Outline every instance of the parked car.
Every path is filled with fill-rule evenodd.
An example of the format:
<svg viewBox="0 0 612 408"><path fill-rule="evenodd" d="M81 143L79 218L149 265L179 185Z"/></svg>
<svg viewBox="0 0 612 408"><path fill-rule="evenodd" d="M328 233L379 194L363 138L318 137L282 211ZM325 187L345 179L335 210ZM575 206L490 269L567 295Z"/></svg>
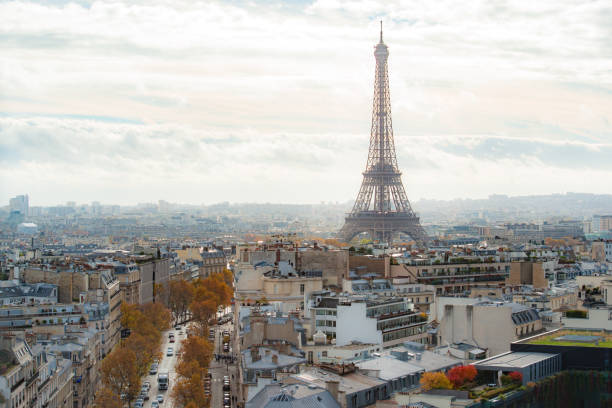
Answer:
<svg viewBox="0 0 612 408"><path fill-rule="evenodd" d="M166 355L168 356L172 356L174 355L174 351L172 347L168 347Z"/></svg>
<svg viewBox="0 0 612 408"><path fill-rule="evenodd" d="M159 396L158 394L156 398L158 402L158 403L162 403L164 402L164 398L163 395L159 394Z"/></svg>

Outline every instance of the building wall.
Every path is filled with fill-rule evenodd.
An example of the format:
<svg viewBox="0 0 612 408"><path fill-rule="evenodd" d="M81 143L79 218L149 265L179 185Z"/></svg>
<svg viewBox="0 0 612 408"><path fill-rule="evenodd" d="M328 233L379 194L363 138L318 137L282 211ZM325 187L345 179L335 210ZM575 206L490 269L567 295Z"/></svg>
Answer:
<svg viewBox="0 0 612 408"><path fill-rule="evenodd" d="M510 343L529 333L541 331L542 327L541 320L518 325L513 324L511 307L461 305L445 304L439 331L441 338L441 344L464 342L470 344L489 349L489 355L493 356L510 350Z"/></svg>
<svg viewBox="0 0 612 408"><path fill-rule="evenodd" d="M545 276L544 268L541 262L511 262L510 275L506 281L507 285L517 286L526 284L535 286L534 288L548 288L548 281Z"/></svg>
<svg viewBox="0 0 612 408"><path fill-rule="evenodd" d="M247 255L248 259L247 261L253 265L263 261L273 264L277 261L277 252L276 248L271 250L264 250L248 251ZM279 249L278 254L280 258L280 261L285 261L290 262L294 265L296 265L296 255L297 251L288 251L283 249Z"/></svg>
<svg viewBox="0 0 612 408"><path fill-rule="evenodd" d="M580 329L603 330L612 331L612 311L606 307L601 309L588 309L588 318L585 319L581 318L572 318L562 317L561 321L564 327Z"/></svg>
<svg viewBox="0 0 612 408"><path fill-rule="evenodd" d="M244 333L244 335L240 337L240 349L244 350L254 345L260 345L264 343L264 340L283 340L292 344L298 347L301 346L300 333L296 331L294 321L290 319L287 320L286 324L270 324L265 317L251 317L250 326L250 331Z"/></svg>
<svg viewBox="0 0 612 408"><path fill-rule="evenodd" d="M353 269L364 266L367 268L367 273L376 273L385 276L386 267L385 264L386 263L390 264L390 257L376 258L369 256L355 255L349 256L349 269Z"/></svg>
<svg viewBox="0 0 612 408"><path fill-rule="evenodd" d="M322 290L323 286L322 278L272 278L262 277L262 292L264 296L269 299L273 299L282 297L305 298L303 295ZM304 291L300 290L304 284Z"/></svg>
<svg viewBox="0 0 612 408"><path fill-rule="evenodd" d="M382 332L377 329L377 319L366 317L366 302L353 302L350 306L338 305L337 309L336 330L336 344L340 346L349 344L353 341L358 341L362 343L378 344L382 344L383 340Z"/></svg>
<svg viewBox="0 0 612 408"><path fill-rule="evenodd" d="M236 292L251 292L263 290L263 273L273 269L273 267L264 268L264 267L255 268L250 263L240 262L235 266L235 276L237 280L236 285Z"/></svg>
<svg viewBox="0 0 612 408"><path fill-rule="evenodd" d="M437 295L460 293L470 290L473 286L481 286L487 284L503 287L506 276L509 272L510 267L510 263L506 262L483 262L485 263L459 264L407 265L406 264L390 265L390 275L393 277L408 277L411 282L426 284L435 287Z"/></svg>
<svg viewBox="0 0 612 408"><path fill-rule="evenodd" d="M146 262L138 264L141 279L140 294L140 301L142 304L152 302L154 301L154 288L155 284L160 284L164 285L168 282L169 274L169 259L165 258L166 259L156 259Z"/></svg>
<svg viewBox="0 0 612 408"><path fill-rule="evenodd" d="M297 269L301 271L315 271L320 270L323 274L323 284L326 286L331 285L340 286L343 278L348 277L349 265L349 252L344 250L326 251L310 250L298 252L298 256Z"/></svg>
<svg viewBox="0 0 612 408"><path fill-rule="evenodd" d="M24 268L21 275L25 283L48 283L58 285L58 294L60 303L71 303L79 300L79 294L89 290L89 282L88 278L84 273L72 271L59 271L52 270L50 271L37 268Z"/></svg>

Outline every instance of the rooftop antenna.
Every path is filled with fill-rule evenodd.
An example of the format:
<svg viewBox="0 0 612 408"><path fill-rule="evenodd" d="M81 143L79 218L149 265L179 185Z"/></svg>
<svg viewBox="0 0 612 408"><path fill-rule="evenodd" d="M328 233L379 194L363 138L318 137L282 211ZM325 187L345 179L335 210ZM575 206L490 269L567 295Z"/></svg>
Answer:
<svg viewBox="0 0 612 408"><path fill-rule="evenodd" d="M380 43L383 43L383 35L382 26L383 22L381 19L380 24Z"/></svg>

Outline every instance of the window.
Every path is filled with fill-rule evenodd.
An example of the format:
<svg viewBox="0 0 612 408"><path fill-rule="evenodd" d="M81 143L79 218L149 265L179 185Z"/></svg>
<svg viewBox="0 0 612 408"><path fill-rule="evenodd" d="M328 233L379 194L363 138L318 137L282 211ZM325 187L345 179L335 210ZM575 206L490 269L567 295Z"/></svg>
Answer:
<svg viewBox="0 0 612 408"><path fill-rule="evenodd" d="M305 290L305 284L300 284L300 294L304 294Z"/></svg>

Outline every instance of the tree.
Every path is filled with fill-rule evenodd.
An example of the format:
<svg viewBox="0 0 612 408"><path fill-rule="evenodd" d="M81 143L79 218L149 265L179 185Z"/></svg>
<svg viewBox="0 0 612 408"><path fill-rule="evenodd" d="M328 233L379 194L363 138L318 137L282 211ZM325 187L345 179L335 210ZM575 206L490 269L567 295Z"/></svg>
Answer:
<svg viewBox="0 0 612 408"><path fill-rule="evenodd" d="M181 406L189 406L204 407L208 406L209 402L204 392L204 385L202 379L202 377L198 372L189 378L182 378L177 381L171 393L176 405Z"/></svg>
<svg viewBox="0 0 612 408"><path fill-rule="evenodd" d="M127 401L131 402L140 390L140 376L138 375L136 355L131 349L123 347L116 349L112 352L102 361L101 368L101 373L102 381L109 389L113 393L117 395L126 394Z"/></svg>
<svg viewBox="0 0 612 408"><path fill-rule="evenodd" d="M215 302L216 306L229 305L232 297L232 290L225 282L221 273L215 273L204 279L199 279L194 282L195 289L194 300L201 301L211 299Z"/></svg>
<svg viewBox="0 0 612 408"><path fill-rule="evenodd" d="M143 305L141 308L143 316L153 324L156 329L163 331L169 329L170 327L172 317L170 312L163 304L159 303L154 303L150 302Z"/></svg>
<svg viewBox="0 0 612 408"><path fill-rule="evenodd" d="M149 366L154 359L160 357L160 337L156 338L146 337L135 331L124 343L124 347L130 350L134 353L137 372L139 377L145 376L148 372Z"/></svg>
<svg viewBox="0 0 612 408"><path fill-rule="evenodd" d="M192 283L181 280L173 280L168 283L168 306L175 320L184 319L189 306L193 300L194 292L194 287Z"/></svg>
<svg viewBox="0 0 612 408"><path fill-rule="evenodd" d="M103 387L96 392L94 404L94 408L114 408L122 406L120 397L107 387Z"/></svg>
<svg viewBox="0 0 612 408"><path fill-rule="evenodd" d="M223 279L228 286L231 287L233 286L234 278L233 272L228 269L224 269L222 273L223 277Z"/></svg>
<svg viewBox="0 0 612 408"><path fill-rule="evenodd" d="M510 372L508 375L513 382L518 383L522 383L523 379L523 374L517 371L512 371L514 372Z"/></svg>
<svg viewBox="0 0 612 408"><path fill-rule="evenodd" d="M206 375L208 371L205 367L201 367L197 361L191 361L183 359L180 359L176 366L176 371L178 375L184 378L191 378L194 374Z"/></svg>
<svg viewBox="0 0 612 408"><path fill-rule="evenodd" d="M452 389L452 385L450 381L443 372L424 372L420 380L420 383L423 390L427 391L433 389Z"/></svg>
<svg viewBox="0 0 612 408"><path fill-rule="evenodd" d="M192 315L192 320L199 324L203 327L208 325L208 321L213 317L214 317L217 310L217 305L213 299L206 299L199 301L197 300L191 303L190 308Z"/></svg>
<svg viewBox="0 0 612 408"><path fill-rule="evenodd" d="M139 305L134 304L130 304L123 302L125 303L121 303L121 325L125 328L134 329L134 327L138 321L143 319L143 315L139 308Z"/></svg>
<svg viewBox="0 0 612 408"><path fill-rule="evenodd" d="M182 341L181 345L180 360L183 361L195 361L203 368L207 368L212 358L213 350L213 345L203 337L193 336Z"/></svg>
<svg viewBox="0 0 612 408"><path fill-rule="evenodd" d="M477 374L477 371L475 367L471 365L467 365L463 366L456 366L450 369L447 376L449 380L452 384L454 388L459 388L465 383L473 381Z"/></svg>

